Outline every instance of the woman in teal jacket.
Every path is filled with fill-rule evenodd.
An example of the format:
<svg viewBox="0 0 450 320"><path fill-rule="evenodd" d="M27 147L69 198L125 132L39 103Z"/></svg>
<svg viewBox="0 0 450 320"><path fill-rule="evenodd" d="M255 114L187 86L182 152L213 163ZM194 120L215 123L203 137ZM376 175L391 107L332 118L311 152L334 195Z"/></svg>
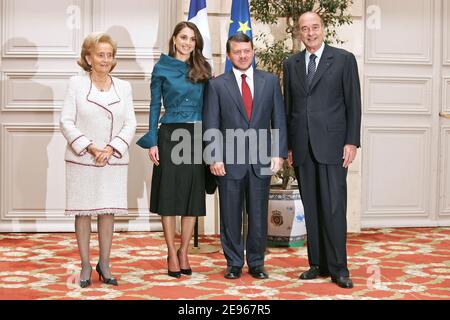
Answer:
<svg viewBox="0 0 450 320"><path fill-rule="evenodd" d="M211 76L211 68L202 53L203 45L203 39L195 24L188 22L180 22L175 28L169 43L169 55L161 54L160 59L153 69L151 81L151 98L149 124L149 131L136 143L143 148L148 149L150 159L154 164L152 180L150 203L150 211L162 216L164 234L168 249L167 261L168 265L168 275L178 278L183 274L188 275L192 274L188 259L188 250L190 241L192 237L196 217L206 215L205 198L205 170L201 160L203 155L194 155L195 150L194 145L202 145L202 132L201 128L203 99L205 84ZM170 141L173 133L178 134L189 133L191 146L189 154L183 154L178 157L176 151L172 159L172 150L180 141ZM176 216L181 216L181 245L177 251L175 243L175 234ZM161 97L163 101L165 114L160 118L161 106ZM194 158L199 158L201 163L195 163ZM158 122L162 123L158 130ZM181 161L189 157L189 161Z"/></svg>

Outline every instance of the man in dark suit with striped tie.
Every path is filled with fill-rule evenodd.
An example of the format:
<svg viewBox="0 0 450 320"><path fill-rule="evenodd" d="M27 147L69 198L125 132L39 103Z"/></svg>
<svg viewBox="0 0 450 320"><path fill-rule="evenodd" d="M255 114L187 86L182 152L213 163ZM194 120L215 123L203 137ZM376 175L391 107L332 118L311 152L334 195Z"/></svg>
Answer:
<svg viewBox="0 0 450 320"><path fill-rule="evenodd" d="M224 276L228 279L236 279L240 277L244 263L244 248L250 275L259 279L267 278L268 274L264 267L264 259L267 239L268 215L268 196L271 175L280 169L287 154L287 144L286 121L281 90L277 77L269 73L253 69L252 65L254 53L253 44L250 38L242 33L238 33L227 40L227 54L233 66L233 70L209 81L205 94L203 117L203 126L206 137L210 131L218 131L223 140L217 137L207 145L206 149L212 147L215 151L214 159L205 159L210 165L211 171L216 177L219 190L220 208L221 241L228 268ZM243 206L244 198L248 216L248 235L245 249L241 238ZM273 139L270 134L276 132Z"/></svg>
<svg viewBox="0 0 450 320"><path fill-rule="evenodd" d="M300 38L307 49L294 55L284 62L284 94L288 128L289 161L294 167L297 177L304 206L307 232L307 244L310 269L300 275L300 279L305 280L315 279L320 276L331 276L332 281L342 288L353 288L347 265L346 240L347 226L346 219L347 197L347 187L346 183L347 169L356 156L357 149L360 145L361 107L360 87L357 64L354 55L344 50L332 47L324 43L324 24L322 19L317 13L307 12L299 18Z"/></svg>

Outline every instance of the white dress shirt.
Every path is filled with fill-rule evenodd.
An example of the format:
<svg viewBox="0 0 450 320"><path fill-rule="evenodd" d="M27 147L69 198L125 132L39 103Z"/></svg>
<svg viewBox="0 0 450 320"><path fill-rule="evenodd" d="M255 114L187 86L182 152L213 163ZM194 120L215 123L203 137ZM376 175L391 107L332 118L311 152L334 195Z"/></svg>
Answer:
<svg viewBox="0 0 450 320"><path fill-rule="evenodd" d="M316 67L316 71L318 66L325 47L325 43L322 43L322 46L313 54L315 54L317 58L315 59ZM311 53L307 50L306 49L305 56L306 70L306 74L308 74L308 66L310 59Z"/></svg>
<svg viewBox="0 0 450 320"><path fill-rule="evenodd" d="M253 98L254 96L254 72L252 64L249 69L248 69L244 72L233 67L233 72L235 76L240 91L242 96L242 80L241 76L242 74L246 74L246 81L250 89Z"/></svg>

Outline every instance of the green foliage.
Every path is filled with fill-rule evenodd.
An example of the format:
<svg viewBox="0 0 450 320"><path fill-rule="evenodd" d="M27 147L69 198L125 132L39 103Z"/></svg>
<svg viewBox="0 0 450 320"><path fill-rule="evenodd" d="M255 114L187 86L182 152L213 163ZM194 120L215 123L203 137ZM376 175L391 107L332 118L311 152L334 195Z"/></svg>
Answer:
<svg viewBox="0 0 450 320"><path fill-rule="evenodd" d="M278 76L281 81L282 78L282 70L281 63L286 59L292 54L290 50L285 46L285 40L280 40L269 46L267 39L262 38L262 40L266 46L266 48L261 50L257 50L257 61L258 67L262 66L262 70L263 69ZM259 35L254 38L258 40L262 37Z"/></svg>
<svg viewBox="0 0 450 320"><path fill-rule="evenodd" d="M352 24L352 17L348 11L353 3L353 0L250 0L250 8L252 19L275 28L277 24L284 19L286 23L285 37L272 43L266 34L261 34L255 35L255 40L263 43L265 47L256 49L257 63L257 67L277 75L282 84L282 66L284 60L300 49L300 42L298 34L298 20L301 15L306 12L311 11L318 13L324 21L326 30L325 43L332 43L341 44L344 42L339 39L336 31L340 26ZM283 167L276 175L282 182L283 189L287 188L291 181L295 179L295 174L293 168L288 166L286 160Z"/></svg>
<svg viewBox="0 0 450 320"><path fill-rule="evenodd" d="M287 161L285 161L282 168L276 173L276 177L281 180L282 189L286 190L286 189L290 188L290 184L295 180L295 172L293 167L289 166Z"/></svg>
<svg viewBox="0 0 450 320"><path fill-rule="evenodd" d="M260 48L256 50L258 67L278 75L281 82L282 76L282 64L285 59L292 54L298 51L300 47L298 32L298 19L304 12L313 11L319 14L324 21L326 29L326 43L334 43L341 44L344 42L339 39L336 31L340 26L352 23L352 18L348 11L353 3L353 0L250 0L250 9L252 18L259 22L273 26L279 23L280 19L285 19L286 23L286 37L276 41L270 45L266 34L261 34L255 35L255 39L264 43L266 47ZM292 46L288 46L286 42L289 38L292 42Z"/></svg>
<svg viewBox="0 0 450 320"><path fill-rule="evenodd" d="M286 33L290 35L296 35L298 18L304 13L309 11L313 11L319 14L322 18L328 30L328 40L333 39L339 43L340 39L337 39L336 28L343 25L352 23L352 17L347 11L353 3L353 0L251 0L250 5L251 15L255 20L269 25L276 24L280 18L285 18L287 25Z"/></svg>

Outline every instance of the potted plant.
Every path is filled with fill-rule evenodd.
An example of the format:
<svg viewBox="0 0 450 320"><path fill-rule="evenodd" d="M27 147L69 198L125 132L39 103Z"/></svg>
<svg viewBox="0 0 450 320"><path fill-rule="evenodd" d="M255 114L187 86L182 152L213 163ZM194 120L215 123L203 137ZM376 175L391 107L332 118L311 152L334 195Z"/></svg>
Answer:
<svg viewBox="0 0 450 320"><path fill-rule="evenodd" d="M251 16L255 20L271 27L274 31L281 26L284 28L282 38L271 41L268 33L261 33L256 35L255 39L257 43L262 43L263 47L256 48L257 63L258 67L269 72L276 74L282 83L282 68L283 62L287 57L301 50L301 44L298 33L298 18L304 13L310 11L318 13L322 18L324 22L326 30L325 43L332 43L341 44L344 42L338 38L337 29L343 25L352 23L352 16L348 11L353 3L353 0L250 0L250 6Z"/></svg>
<svg viewBox="0 0 450 320"><path fill-rule="evenodd" d="M306 230L303 205L298 187L296 185L294 169L285 161L281 170L276 173L272 178L271 186L269 191L268 216L268 246L277 247L283 246L294 247L298 247L303 246L306 238Z"/></svg>
<svg viewBox="0 0 450 320"><path fill-rule="evenodd" d="M255 36L256 46L257 67L277 75L282 85L283 61L296 52L300 51L301 45L298 34L298 19L304 12L313 11L317 13L323 18L326 30L326 42L340 44L344 43L337 37L337 28L343 25L352 23L352 17L348 11L354 0L250 0L250 9L252 18L276 30L284 23L283 35L280 39L270 40L271 33L260 33ZM304 245L306 234L303 206L298 188L295 182L295 176L294 169L285 162L281 170L273 177L269 197L269 211L268 246L287 246L296 247ZM296 186L291 188L292 184Z"/></svg>

